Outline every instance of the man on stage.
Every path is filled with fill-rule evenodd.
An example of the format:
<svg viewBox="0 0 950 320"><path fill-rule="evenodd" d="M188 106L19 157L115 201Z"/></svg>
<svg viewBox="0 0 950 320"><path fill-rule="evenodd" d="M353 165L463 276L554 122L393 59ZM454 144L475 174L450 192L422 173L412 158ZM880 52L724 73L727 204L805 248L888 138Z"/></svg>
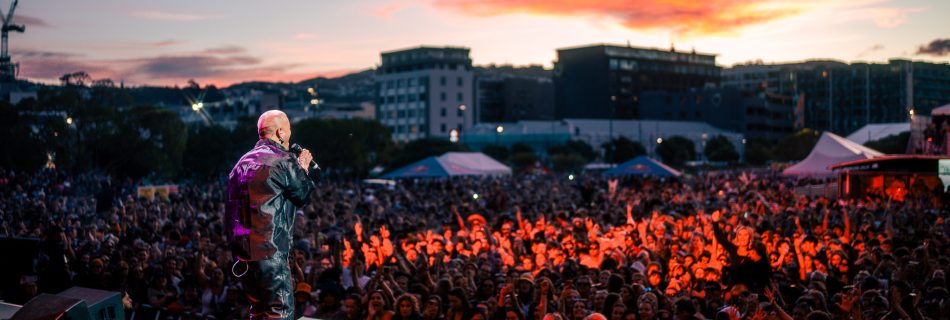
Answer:
<svg viewBox="0 0 950 320"><path fill-rule="evenodd" d="M251 304L250 313L252 319L292 319L294 312L293 281L288 262L289 251L291 247L296 208L304 206L315 186L307 175L312 157L309 151L305 149L298 156L290 151L291 126L288 117L282 111L272 110L261 114L258 123L259 142L239 160L229 175L226 214L226 230L236 261L231 271L240 278Z"/></svg>

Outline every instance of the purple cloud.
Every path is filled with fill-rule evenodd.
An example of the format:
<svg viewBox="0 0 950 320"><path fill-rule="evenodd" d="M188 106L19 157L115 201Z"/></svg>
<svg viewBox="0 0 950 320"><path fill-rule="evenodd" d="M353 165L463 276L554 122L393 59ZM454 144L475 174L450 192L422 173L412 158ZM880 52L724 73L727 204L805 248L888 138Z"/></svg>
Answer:
<svg viewBox="0 0 950 320"><path fill-rule="evenodd" d="M915 54L919 55L927 55L938 56L940 57L950 55L950 38L946 39L936 39L930 42L929 44L920 46Z"/></svg>
<svg viewBox="0 0 950 320"><path fill-rule="evenodd" d="M35 17L16 14L13 19L15 24L22 24L28 27L43 27L52 28L53 26L45 21L39 18Z"/></svg>

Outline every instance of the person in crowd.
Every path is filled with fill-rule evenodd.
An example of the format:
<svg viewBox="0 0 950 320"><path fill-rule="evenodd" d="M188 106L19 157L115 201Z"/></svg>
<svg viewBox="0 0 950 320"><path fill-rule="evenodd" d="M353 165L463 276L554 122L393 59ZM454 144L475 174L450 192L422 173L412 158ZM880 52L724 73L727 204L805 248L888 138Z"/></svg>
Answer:
<svg viewBox="0 0 950 320"><path fill-rule="evenodd" d="M403 181L391 186L368 185L357 180L331 179L315 183L310 198L295 209L287 265L299 316L335 319L583 319L587 318L642 319L943 319L950 311L946 273L950 270L950 198L940 187L927 189L914 182L899 201L882 193L854 199L836 199L795 194L795 187L812 181L791 180L777 175L719 172L669 179L579 177L575 182L542 175L483 178L473 177ZM67 174L54 170L26 173L0 171L0 236L40 238L35 274L19 275L21 287L3 292L7 300L26 301L42 292L55 293L78 284L128 293L130 311L158 310L233 319L250 317L240 265L235 269L226 213L227 188L219 182L186 182L166 196L140 196L135 189L141 181L113 178L100 173ZM97 203L103 196L113 201Z"/></svg>

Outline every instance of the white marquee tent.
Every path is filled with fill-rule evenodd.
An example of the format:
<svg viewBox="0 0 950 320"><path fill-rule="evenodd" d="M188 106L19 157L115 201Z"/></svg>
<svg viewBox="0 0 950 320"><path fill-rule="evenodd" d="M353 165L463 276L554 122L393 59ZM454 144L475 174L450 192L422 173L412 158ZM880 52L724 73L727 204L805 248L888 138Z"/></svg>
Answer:
<svg viewBox="0 0 950 320"><path fill-rule="evenodd" d="M798 163L784 170L782 174L793 176L827 176L832 172L827 168L833 164L861 159L867 159L882 156L883 153L866 147L855 142L829 132L824 132L808 156Z"/></svg>
<svg viewBox="0 0 950 320"><path fill-rule="evenodd" d="M882 139L892 135L898 135L905 132L909 132L911 130L911 126L909 122L904 123L892 123L870 124L866 125L847 136L847 139L863 145L869 141L873 141Z"/></svg>

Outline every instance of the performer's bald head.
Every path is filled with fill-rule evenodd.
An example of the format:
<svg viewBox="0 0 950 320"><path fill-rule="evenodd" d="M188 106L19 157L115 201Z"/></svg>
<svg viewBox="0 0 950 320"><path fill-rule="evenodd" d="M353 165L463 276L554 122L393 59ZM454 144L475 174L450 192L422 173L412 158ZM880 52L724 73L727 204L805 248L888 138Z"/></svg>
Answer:
<svg viewBox="0 0 950 320"><path fill-rule="evenodd" d="M259 136L262 139L269 139L277 141L283 141L283 144L289 144L290 132L291 132L289 119L285 113L279 110L270 110L263 113L260 117L257 124Z"/></svg>

